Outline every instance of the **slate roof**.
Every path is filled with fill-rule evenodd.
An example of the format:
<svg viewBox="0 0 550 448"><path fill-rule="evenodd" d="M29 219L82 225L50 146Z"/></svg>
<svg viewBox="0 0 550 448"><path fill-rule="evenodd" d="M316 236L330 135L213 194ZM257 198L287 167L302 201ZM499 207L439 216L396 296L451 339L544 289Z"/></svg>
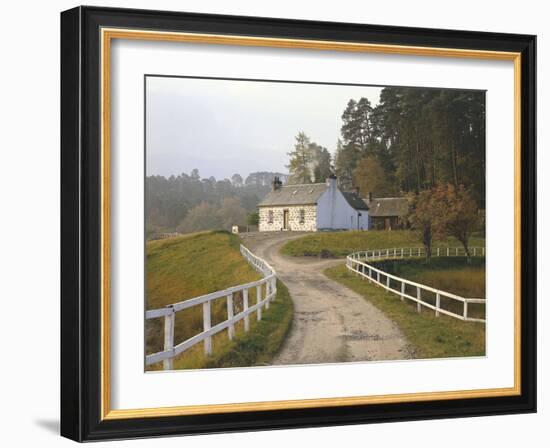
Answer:
<svg viewBox="0 0 550 448"><path fill-rule="evenodd" d="M355 209L358 210L369 210L369 207L366 202L355 193L353 192L342 192L343 195L346 200L349 204L351 206Z"/></svg>
<svg viewBox="0 0 550 448"><path fill-rule="evenodd" d="M326 191L327 187L326 183L318 183L316 184L288 185L274 191L270 191L258 205L260 207L266 206L305 205L316 204L320 196Z"/></svg>
<svg viewBox="0 0 550 448"><path fill-rule="evenodd" d="M401 217L407 215L409 208L408 202L406 198L374 198L368 202L369 208L369 216L374 217L384 217L397 216Z"/></svg>

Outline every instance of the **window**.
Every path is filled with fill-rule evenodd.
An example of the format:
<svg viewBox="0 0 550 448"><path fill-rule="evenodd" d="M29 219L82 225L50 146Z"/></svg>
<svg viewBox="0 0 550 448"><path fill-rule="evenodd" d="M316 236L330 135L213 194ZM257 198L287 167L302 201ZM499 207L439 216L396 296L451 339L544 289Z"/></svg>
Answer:
<svg viewBox="0 0 550 448"><path fill-rule="evenodd" d="M273 223L273 210L269 210L268 213L268 223L271 224Z"/></svg>
<svg viewBox="0 0 550 448"><path fill-rule="evenodd" d="M299 220L300 224L304 224L305 222L305 211L304 209L300 209L299 216Z"/></svg>

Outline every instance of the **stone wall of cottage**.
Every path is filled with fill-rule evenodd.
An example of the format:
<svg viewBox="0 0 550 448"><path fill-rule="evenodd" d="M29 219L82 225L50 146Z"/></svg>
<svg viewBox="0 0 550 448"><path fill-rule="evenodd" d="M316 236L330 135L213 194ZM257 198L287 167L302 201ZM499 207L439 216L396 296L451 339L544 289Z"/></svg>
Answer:
<svg viewBox="0 0 550 448"><path fill-rule="evenodd" d="M284 210L288 210L289 214L288 225L288 230L293 231L316 231L316 205L304 205L302 206L285 206L261 207L259 210L259 231L278 231L283 230L284 224ZM269 213L270 209L273 213L273 222L269 223ZM304 210L304 219L301 223L301 210Z"/></svg>

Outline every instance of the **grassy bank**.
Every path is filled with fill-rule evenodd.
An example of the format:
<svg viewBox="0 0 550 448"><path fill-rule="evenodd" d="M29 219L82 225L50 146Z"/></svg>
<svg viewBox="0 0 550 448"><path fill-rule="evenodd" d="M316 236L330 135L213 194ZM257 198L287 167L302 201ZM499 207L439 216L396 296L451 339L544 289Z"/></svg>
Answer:
<svg viewBox="0 0 550 448"><path fill-rule="evenodd" d="M464 257L444 257L440 258L432 258L428 264L422 259L389 260L371 263L384 271L402 278L468 298L485 298L485 258L473 258L469 264ZM443 308L461 315L463 311L463 303L441 296L441 304ZM485 306L481 304L469 304L468 317L485 318ZM422 296L425 301L434 305L436 301L435 293L425 291ZM415 288L407 287L405 291L413 296L416 292Z"/></svg>
<svg viewBox="0 0 550 448"><path fill-rule="evenodd" d="M257 321L256 314L250 314L250 332L244 333L244 322L239 322L236 326L236 337L230 342L226 331L219 333L213 337L213 354L209 357L204 356L202 342L196 345L174 361L174 368L181 369L236 367L247 367L269 364L274 356L279 350L290 327L293 314L293 306L287 287L278 280L276 300L270 304L269 310L263 310L262 320Z"/></svg>
<svg viewBox="0 0 550 448"><path fill-rule="evenodd" d="M260 275L252 269L240 254L238 237L227 232L204 232L168 239L148 242L146 248L146 309L156 309L180 301L259 279ZM176 368L195 368L215 366L221 367L226 363L232 366L236 362L234 358L242 357L248 360L260 357L257 353L253 356L244 352L256 352L255 335L266 331L276 333L275 328L261 329L267 325L251 325L251 331L247 336L251 344L243 346L240 335L243 331L243 324L241 321L236 327L237 338L231 343L227 340L227 332L222 332L213 338L214 353L211 359L205 359L201 344L183 353L174 363ZM174 341L178 343L203 331L202 307L198 306L176 313L175 337ZM265 320L272 319L275 327L280 326L286 332L285 318L290 322L292 311L290 299L284 300L285 295L283 286L277 296L281 296L270 310L264 313ZM163 319L146 320L146 352L152 353L163 349ZM226 301L221 299L212 302L212 326L227 319ZM235 313L242 311L242 295L234 294ZM256 303L255 288L250 293L250 304ZM238 354L231 354L230 351L244 351ZM160 366L150 366L154 369Z"/></svg>
<svg viewBox="0 0 550 448"><path fill-rule="evenodd" d="M398 296L388 292L349 272L343 264L326 270L325 274L330 278L343 284L363 296L383 312L398 325L415 350L415 358L426 358L480 356L485 354L485 325L473 322L465 322L442 315L436 318L432 310L423 310L420 314L416 310L416 305L411 302L402 302Z"/></svg>
<svg viewBox="0 0 550 448"><path fill-rule="evenodd" d="M442 257L440 258L432 258L428 264L422 259L391 260L379 262L373 262L372 264L389 273L420 283L424 284L465 297L485 297L485 258L481 257L477 258L472 258L469 264L464 257Z"/></svg>
<svg viewBox="0 0 550 448"><path fill-rule="evenodd" d="M337 257L343 257L353 252L367 250L400 247L421 247L422 245L418 237L414 232L407 230L371 230L367 231L317 232L289 242L282 247L281 253L288 256L319 256L322 252ZM434 242L434 247L462 246L454 237ZM470 246L484 247L485 243L484 237L473 237L470 242Z"/></svg>

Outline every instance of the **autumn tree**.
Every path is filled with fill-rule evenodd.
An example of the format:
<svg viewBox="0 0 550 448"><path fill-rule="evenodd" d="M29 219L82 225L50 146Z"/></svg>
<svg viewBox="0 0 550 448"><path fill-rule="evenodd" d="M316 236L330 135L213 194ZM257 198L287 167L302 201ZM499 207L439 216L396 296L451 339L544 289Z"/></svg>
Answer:
<svg viewBox="0 0 550 448"><path fill-rule="evenodd" d="M471 193L461 185L458 188L451 184L443 188L442 197L444 204L444 208L443 225L447 234L456 238L464 247L468 262L471 262L471 258L468 243L471 236L472 232L478 229L481 221L476 202L473 198Z"/></svg>
<svg viewBox="0 0 550 448"><path fill-rule="evenodd" d="M411 194L408 196L410 208L408 219L413 230L417 232L424 246L427 261L431 260L432 250L432 243L434 238L444 235L445 229L444 220L446 187L435 186L435 188L423 190L416 194Z"/></svg>
<svg viewBox="0 0 550 448"><path fill-rule="evenodd" d="M378 196L389 196L395 193L395 188L381 164L375 157L367 157L360 160L357 166L353 171L353 184L364 194L371 192L375 193Z"/></svg>
<svg viewBox="0 0 550 448"><path fill-rule="evenodd" d="M303 132L300 132L295 138L296 142L294 146L294 150L288 153L290 157L289 165L286 166L289 170L289 177L288 184L307 184L312 182L312 178L311 165L313 161L313 155L310 138Z"/></svg>

